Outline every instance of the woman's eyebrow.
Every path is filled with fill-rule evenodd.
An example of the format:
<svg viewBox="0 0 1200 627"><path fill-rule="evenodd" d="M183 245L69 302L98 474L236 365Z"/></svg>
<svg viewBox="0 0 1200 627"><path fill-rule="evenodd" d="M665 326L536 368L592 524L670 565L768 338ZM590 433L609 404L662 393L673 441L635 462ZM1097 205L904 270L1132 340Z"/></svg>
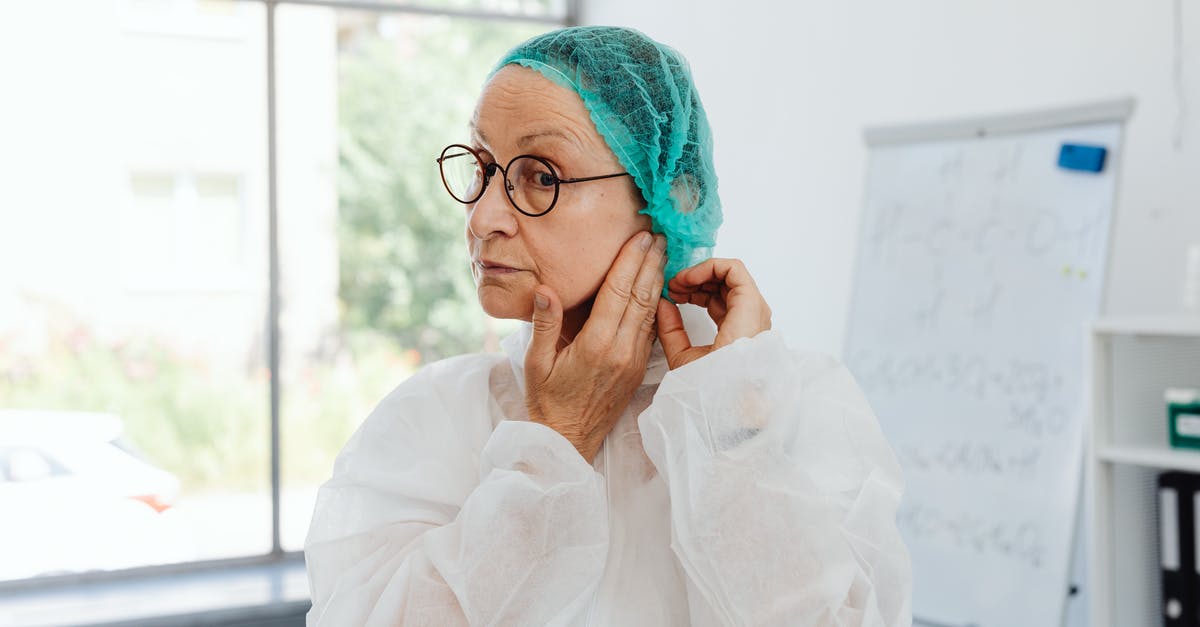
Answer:
<svg viewBox="0 0 1200 627"><path fill-rule="evenodd" d="M522 149L526 148L540 139L545 138L556 138L563 140L581 150L582 147L577 139L557 129L544 129L532 131L524 135L517 140L517 146ZM485 148L490 147L491 144L486 135L481 129L473 124L468 127L473 140L477 140Z"/></svg>
<svg viewBox="0 0 1200 627"><path fill-rule="evenodd" d="M518 139L517 143L518 147L524 148L535 142L536 140L547 137L557 138L579 147L579 142L574 138L556 129L548 129L531 132Z"/></svg>

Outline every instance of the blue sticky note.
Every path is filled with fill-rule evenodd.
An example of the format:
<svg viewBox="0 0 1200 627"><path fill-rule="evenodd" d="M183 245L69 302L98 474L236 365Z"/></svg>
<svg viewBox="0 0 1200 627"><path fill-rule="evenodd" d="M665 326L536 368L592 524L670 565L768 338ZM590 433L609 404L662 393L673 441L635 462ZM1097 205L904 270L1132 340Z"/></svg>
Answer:
<svg viewBox="0 0 1200 627"><path fill-rule="evenodd" d="M1059 167L1070 170L1098 173L1102 171L1106 160L1107 150L1104 146L1065 143L1061 147L1058 162Z"/></svg>

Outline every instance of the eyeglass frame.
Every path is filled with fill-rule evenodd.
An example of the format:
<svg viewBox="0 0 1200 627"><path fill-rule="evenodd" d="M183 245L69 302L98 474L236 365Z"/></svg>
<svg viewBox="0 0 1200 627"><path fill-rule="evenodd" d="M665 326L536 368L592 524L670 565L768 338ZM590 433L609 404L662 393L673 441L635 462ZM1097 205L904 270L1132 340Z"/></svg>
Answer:
<svg viewBox="0 0 1200 627"><path fill-rule="evenodd" d="M561 185L578 183L633 175L628 172L624 172L588 177L562 178L555 167L545 158L530 154L521 154L510 159L506 166L501 166L495 161L489 162L484 168L484 176L480 189L473 199L465 201L458 198L447 181L442 163L447 157L446 152L452 148L461 148L474 157L478 163L485 163L476 150L463 144L450 144L443 149L436 161L439 168L439 173L444 186L453 199L465 205L474 204L481 199L497 170L503 173L505 195L514 209L527 217L541 217L550 212L556 205L560 193ZM529 158L537 161L546 167L555 180L555 189L554 196L547 209L539 213L532 213L520 207L511 194L515 187L507 177L508 170L515 161L523 158Z"/></svg>

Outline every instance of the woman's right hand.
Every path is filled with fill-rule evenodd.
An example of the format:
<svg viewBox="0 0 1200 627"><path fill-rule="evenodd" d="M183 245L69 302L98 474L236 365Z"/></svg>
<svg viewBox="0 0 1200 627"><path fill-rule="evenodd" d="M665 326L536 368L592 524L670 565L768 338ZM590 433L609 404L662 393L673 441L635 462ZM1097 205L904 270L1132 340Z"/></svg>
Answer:
<svg viewBox="0 0 1200 627"><path fill-rule="evenodd" d="M589 464L642 381L655 337L655 318L662 287L665 256L665 237L640 231L624 245L597 294L587 321L571 343L559 350L563 313L561 302L550 286L540 285L535 288L532 339L525 359L526 403L531 421L550 426L572 442Z"/></svg>

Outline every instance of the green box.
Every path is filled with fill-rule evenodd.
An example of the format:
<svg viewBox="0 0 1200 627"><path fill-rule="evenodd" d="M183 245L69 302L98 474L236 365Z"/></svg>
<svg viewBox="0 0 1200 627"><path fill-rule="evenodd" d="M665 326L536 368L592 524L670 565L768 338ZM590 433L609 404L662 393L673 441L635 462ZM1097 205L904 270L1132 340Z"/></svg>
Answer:
<svg viewBox="0 0 1200 627"><path fill-rule="evenodd" d="M1169 440L1171 447L1196 449L1200 449L1200 389L1178 388L1170 388L1164 395L1167 404Z"/></svg>

